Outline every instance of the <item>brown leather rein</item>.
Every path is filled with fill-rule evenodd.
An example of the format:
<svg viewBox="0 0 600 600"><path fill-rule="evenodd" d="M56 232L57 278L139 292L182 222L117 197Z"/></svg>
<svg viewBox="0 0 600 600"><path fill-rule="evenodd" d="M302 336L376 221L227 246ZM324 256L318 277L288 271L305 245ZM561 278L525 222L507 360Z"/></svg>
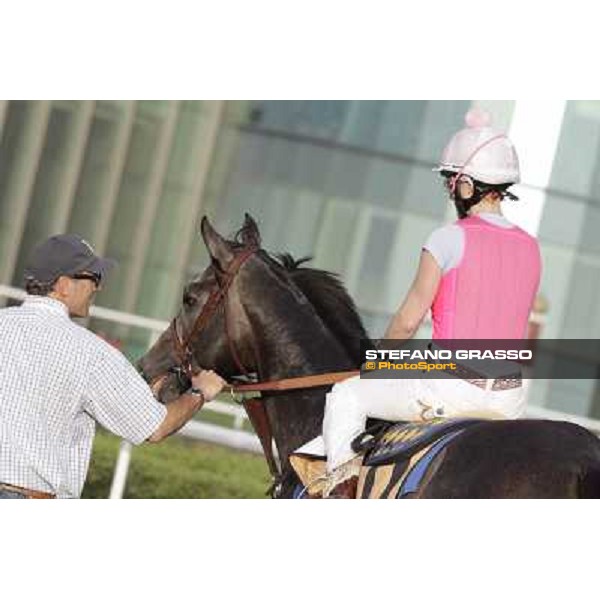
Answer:
<svg viewBox="0 0 600 600"><path fill-rule="evenodd" d="M230 287L241 267L259 249L252 246L236 255L216 289L212 291L189 332L185 337L180 337L175 316L170 325L174 351L179 363L173 370L178 376L182 372L190 381L194 370L192 366L193 354L190 345L192 340L208 323L223 302L225 311L224 320L225 334L231 356L242 374L250 375L240 360L229 334L226 297ZM227 385L225 389L231 393L295 390L330 385L358 374L360 371L347 371L305 376L261 382ZM281 483L281 473L273 452L273 438L271 426L264 402L257 398L246 398L241 401L259 438L273 481L271 493L276 494ZM164 383L167 375L159 375L151 386Z"/></svg>
<svg viewBox="0 0 600 600"><path fill-rule="evenodd" d="M235 384L226 386L226 390L237 393L256 391L275 391L294 390L325 386L331 385L360 374L360 370L352 370L350 371L332 372L321 374L282 379L269 381L235 385Z"/></svg>

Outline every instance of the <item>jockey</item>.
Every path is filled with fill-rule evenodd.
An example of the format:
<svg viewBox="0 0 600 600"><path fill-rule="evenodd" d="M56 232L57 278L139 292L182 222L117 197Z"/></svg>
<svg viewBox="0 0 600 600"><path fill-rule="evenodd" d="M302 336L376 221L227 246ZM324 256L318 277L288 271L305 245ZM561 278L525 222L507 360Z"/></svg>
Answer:
<svg viewBox="0 0 600 600"><path fill-rule="evenodd" d="M466 116L466 127L455 134L444 149L440 165L434 170L440 173L458 214L456 222L433 231L423 246L415 279L404 301L392 319L385 334L386 339L405 340L413 337L426 313L431 309L434 339L524 339L529 315L539 285L541 264L537 240L507 220L501 213L501 201L507 197L517 199L507 189L520 179L518 158L514 146L506 135L492 128L488 113L474 108ZM336 385L327 396L323 428L328 474L324 497L355 498L361 458L352 451L351 442L365 427L367 417L412 421L440 416L451 417L470 412L490 411L510 419L521 416L525 408L521 380L508 378L484 379L448 375L445 379L364 379L354 377Z"/></svg>

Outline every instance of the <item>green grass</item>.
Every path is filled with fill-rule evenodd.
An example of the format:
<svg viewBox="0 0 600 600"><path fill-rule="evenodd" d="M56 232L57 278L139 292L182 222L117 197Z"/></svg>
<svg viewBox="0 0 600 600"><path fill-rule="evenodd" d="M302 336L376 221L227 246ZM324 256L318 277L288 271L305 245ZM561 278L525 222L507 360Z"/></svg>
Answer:
<svg viewBox="0 0 600 600"><path fill-rule="evenodd" d="M216 413L206 408L196 413L193 419L200 421L224 427L234 428L235 417L220 413ZM228 393L222 393L216 398L220 403L239 406L236 402L233 401ZM253 434L254 430L248 419L244 419L242 426L242 430ZM248 397L256 396L258 394L247 394Z"/></svg>
<svg viewBox="0 0 600 600"><path fill-rule="evenodd" d="M145 444L133 448L127 484L124 498L266 498L265 493L271 482L264 457L175 437L158 444ZM114 468L119 448L119 439L100 430L96 436L88 477L81 497L88 498L108 498Z"/></svg>

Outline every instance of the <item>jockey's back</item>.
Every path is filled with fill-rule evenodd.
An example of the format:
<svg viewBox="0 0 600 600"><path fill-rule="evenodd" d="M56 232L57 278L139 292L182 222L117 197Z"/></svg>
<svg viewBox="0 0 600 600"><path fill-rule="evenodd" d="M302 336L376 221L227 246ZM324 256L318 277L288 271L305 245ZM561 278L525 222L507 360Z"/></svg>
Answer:
<svg viewBox="0 0 600 600"><path fill-rule="evenodd" d="M451 252L456 256L449 268L445 269L431 309L433 324L433 339L521 339L525 337L530 313L540 280L541 262L539 247L536 239L520 228L505 221L509 226L500 226L490 220L476 216L469 216L448 227L455 232Z"/></svg>

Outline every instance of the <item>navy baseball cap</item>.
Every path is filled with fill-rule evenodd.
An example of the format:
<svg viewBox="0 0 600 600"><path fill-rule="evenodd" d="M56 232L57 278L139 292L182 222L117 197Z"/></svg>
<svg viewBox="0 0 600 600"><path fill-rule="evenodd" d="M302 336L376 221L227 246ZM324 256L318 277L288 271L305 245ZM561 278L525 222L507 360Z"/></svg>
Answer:
<svg viewBox="0 0 600 600"><path fill-rule="evenodd" d="M103 258L96 255L91 245L81 237L75 234L59 234L51 237L45 241L35 246L29 257L24 273L26 278L33 278L41 282L52 282L62 275L71 276L85 271L98 274L104 277L108 271L117 264L115 260L107 258Z"/></svg>

